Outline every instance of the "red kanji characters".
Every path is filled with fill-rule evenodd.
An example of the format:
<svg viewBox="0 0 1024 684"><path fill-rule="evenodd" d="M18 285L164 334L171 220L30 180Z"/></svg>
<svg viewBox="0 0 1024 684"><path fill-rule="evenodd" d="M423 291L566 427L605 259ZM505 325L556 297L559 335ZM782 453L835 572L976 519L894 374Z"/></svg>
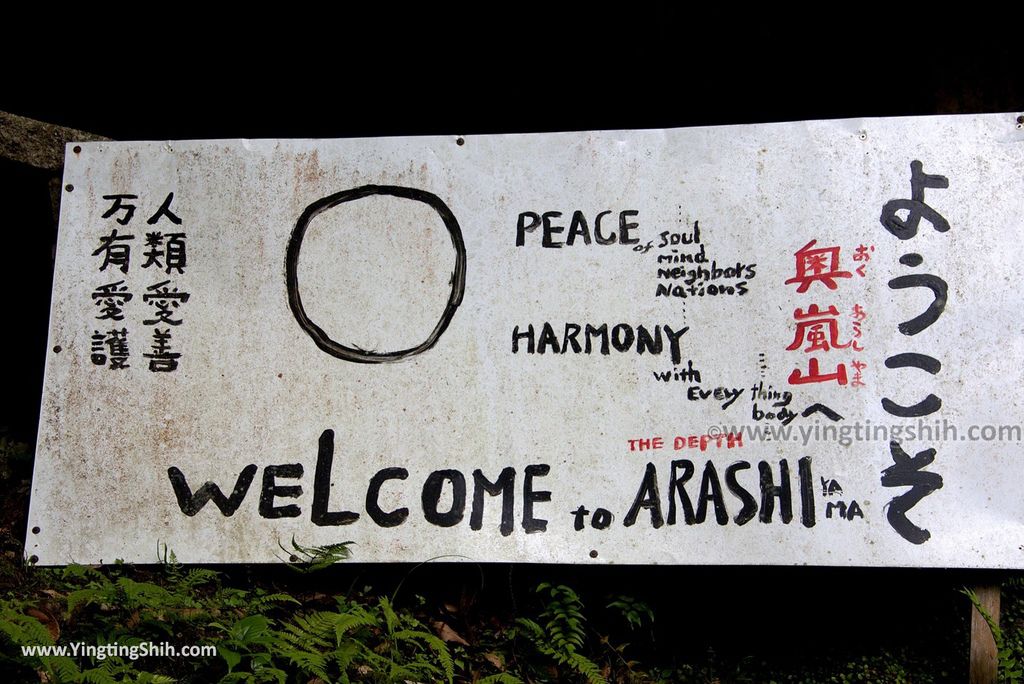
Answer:
<svg viewBox="0 0 1024 684"><path fill-rule="evenodd" d="M797 325L793 341L786 349L792 351L802 348L806 352L827 352L833 349L851 348L857 352L862 349L857 341L842 343L839 339L839 309L831 304L824 310L817 304L810 304L806 311L798 307L794 312ZM811 240L795 253L796 263L796 275L786 280L785 284L797 284L797 293L805 293L814 282L820 282L829 290L838 290L837 278L852 278L852 273L840 269L840 247L815 247L817 240ZM798 369L794 369L788 379L789 384L821 383L833 381L845 386L848 381L846 367L843 363L838 364L834 372L821 373L818 358L810 358L808 362L808 371L806 375ZM854 256L855 261L866 262L870 260L874 246L859 245ZM859 323L855 330L855 338L860 336ZM858 275L863 275L863 263Z"/></svg>
<svg viewBox="0 0 1024 684"><path fill-rule="evenodd" d="M819 369L819 364L817 359L812 357L808 363L808 375L803 375L799 369L794 369L788 379L789 384L797 384L820 383L824 382L835 381L840 385L846 385L848 381L845 364L839 363L835 372L831 373L822 374Z"/></svg>
<svg viewBox="0 0 1024 684"><path fill-rule="evenodd" d="M822 311L817 304L811 304L806 312L799 308L794 311L794 317L797 321L797 327L794 340L786 349L791 351L800 348L806 340L809 344L803 351L810 352L818 350L827 351L832 348L844 348L849 347L850 343L843 344L838 341L839 334L837 318L839 311L835 306L829 306L826 310Z"/></svg>
<svg viewBox="0 0 1024 684"><path fill-rule="evenodd" d="M796 276L785 281L786 284L799 283L797 293L805 293L812 282L820 281L830 290L837 290L836 278L852 278L852 273L839 270L839 247L834 247L811 249L816 244L816 240L812 240L795 253L796 261Z"/></svg>

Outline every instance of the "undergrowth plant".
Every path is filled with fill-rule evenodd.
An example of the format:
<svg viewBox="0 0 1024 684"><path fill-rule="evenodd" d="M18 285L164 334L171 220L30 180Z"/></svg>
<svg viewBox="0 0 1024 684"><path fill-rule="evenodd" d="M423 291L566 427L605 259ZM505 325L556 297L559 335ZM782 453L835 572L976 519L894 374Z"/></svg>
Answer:
<svg viewBox="0 0 1024 684"><path fill-rule="evenodd" d="M934 654L896 647L856 657L828 653L784 665L675 640L670 653L653 651L655 610L639 599L615 593L602 602L606 612L589 614L579 593L568 585L544 582L536 586L530 606L509 614L473 615L473 611L416 596L397 605L395 597L370 591L311 591L307 577L286 579L282 590L272 571L253 578L251 569L231 571L181 565L169 550L160 548L161 566L69 566L64 568L0 567L0 576L18 579L0 586L0 681L62 683L147 682L157 684L202 682L299 684L432 682L493 684L698 682L940 682L961 678ZM1024 649L1024 583L1015 578L1004 586L1001 628L987 616L999 648L1001 681L1023 682L1021 660ZM192 658L132 658L126 655L21 654L21 646L134 644L215 645L218 655ZM292 541L289 561L305 572L314 572L348 553L346 546L307 547ZM643 663L626 656L638 649L650 657Z"/></svg>
<svg viewBox="0 0 1024 684"><path fill-rule="evenodd" d="M304 573L315 572L326 568L336 563L349 559L351 555L350 545L354 543L349 541L319 546L305 546L297 542L293 535L290 549L279 542L279 547L289 555L288 564L293 570Z"/></svg>
<svg viewBox="0 0 1024 684"><path fill-rule="evenodd" d="M288 662L296 671L328 681L351 682L454 681L454 663L445 642L429 632L412 614L396 612L388 598L380 597L376 603L365 605L339 597L336 611L320 611L296 616L271 632L267 650L272 660Z"/></svg>
<svg viewBox="0 0 1024 684"><path fill-rule="evenodd" d="M572 589L564 585L554 585L546 582L538 585L536 591L544 597L544 607L537 621L522 616L516 620L517 628L515 635L525 637L538 652L550 658L560 665L566 666L583 677L591 684L605 684L606 680L599 666L582 652L587 640L582 601Z"/></svg>
<svg viewBox="0 0 1024 684"><path fill-rule="evenodd" d="M155 571L120 565L98 568L74 565L59 569L33 569L44 589L32 598L17 598L10 592L0 599L0 672L12 681L79 682L106 684L116 682L278 682L454 682L455 664L447 645L408 610L396 610L387 597L335 597L335 610L285 611L287 605L301 606L302 601L288 593L227 586L222 573L208 568L185 568L165 548L161 554L162 566ZM210 644L217 648L218 658L135 660L118 653L89 658L54 655L21 656L20 647L77 643L131 646L145 643ZM293 550L304 555L297 561L305 572L345 553L338 545L323 550L294 544Z"/></svg>

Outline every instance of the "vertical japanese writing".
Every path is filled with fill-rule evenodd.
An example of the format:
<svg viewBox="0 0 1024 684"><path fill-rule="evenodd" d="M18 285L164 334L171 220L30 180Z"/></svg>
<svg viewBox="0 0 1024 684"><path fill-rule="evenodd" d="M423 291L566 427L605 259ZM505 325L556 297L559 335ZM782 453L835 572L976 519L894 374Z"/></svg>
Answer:
<svg viewBox="0 0 1024 684"><path fill-rule="evenodd" d="M109 360L109 369L114 370L128 368L129 351L127 337L127 329L113 329L106 332L95 330L92 335L91 354L91 360L96 365L107 365Z"/></svg>
<svg viewBox="0 0 1024 684"><path fill-rule="evenodd" d="M167 280L149 286L142 299L154 307L153 318L144 319L143 324L149 326L180 326L184 320L175 317L175 311L191 297L188 293L180 291ZM154 327L150 354L143 354L149 361L149 369L154 372L171 372L177 368L180 353L171 353L171 327Z"/></svg>
<svg viewBox="0 0 1024 684"><path fill-rule="evenodd" d="M851 313L853 333L852 332L851 348L858 352L863 350L860 341L863 335L862 325L867 316L865 309L861 304L857 303L852 308ZM854 370L850 385L853 388L866 386L863 380L863 375L867 364L859 359L855 359L850 363Z"/></svg>
<svg viewBox="0 0 1024 684"><path fill-rule="evenodd" d="M129 335L133 325L127 306L135 297L132 283L132 248L138 236L132 232L132 223L140 203L140 195L123 193L102 195L109 205L101 217L113 224L98 239L92 254L98 261L98 272L120 271L124 278L96 285L90 296L97 310L96 320L119 324L108 329L94 329L91 336L90 359L93 364L115 370L131 369ZM135 321L152 328L149 353L144 353L150 372L169 372L177 370L181 353L172 351L171 326L181 326L184 322L180 308L192 296L171 279L163 279L145 287L141 299L149 308L148 314L141 316L136 312ZM143 260L137 267L142 272L157 270L166 275L184 275L188 262L186 233L177 227L184 222L172 208L174 193L169 191L158 207L144 222L157 228L144 231ZM164 232L164 223L174 226L173 232Z"/></svg>
<svg viewBox="0 0 1024 684"><path fill-rule="evenodd" d="M881 472L881 484L886 487L910 487L908 491L894 497L887 506L887 521L901 537L914 544L922 544L932 537L930 532L911 521L906 515L922 499L943 486L941 474L922 470L935 461L936 452L934 448L925 449L912 456L904 451L899 440L893 440L888 447L893 464ZM925 188L946 189L950 184L945 176L924 174L922 161L914 160L911 164L911 199L896 199L885 202L879 221L887 231L903 242L916 236L922 219L930 223L937 232L944 233L950 229L949 223L940 213L925 203ZM892 278L887 285L892 290L920 287L928 289L934 297L924 312L898 325L899 332L908 336L914 336L926 330L938 320L945 308L948 290L946 282L936 275L916 273ZM881 399L881 405L887 413L900 417L921 417L937 412L943 404L938 396L930 393L913 405L904 406L886 397ZM884 364L889 369L915 368L933 375L941 371L941 364L937 359L922 353L908 352L889 357ZM908 252L898 259L903 266L916 268L924 262L919 254Z"/></svg>
<svg viewBox="0 0 1024 684"><path fill-rule="evenodd" d="M797 307L792 315L797 323L794 341L785 349L792 351L802 348L805 353L827 352L833 349L845 349L851 346L851 342L841 342L838 319L840 312L836 306L830 305L823 310L817 303L811 303L806 310ZM785 284L797 284L797 294L807 293L812 284L818 283L833 292L838 289L837 279L851 278L853 274L840 268L840 247L815 247L817 240L811 240L794 254L796 274L787 280ZM846 364L839 362L833 372L822 372L817 356L808 359L808 371L805 375L800 369L794 369L788 377L789 384L799 385L813 383L835 382L844 387L848 382Z"/></svg>

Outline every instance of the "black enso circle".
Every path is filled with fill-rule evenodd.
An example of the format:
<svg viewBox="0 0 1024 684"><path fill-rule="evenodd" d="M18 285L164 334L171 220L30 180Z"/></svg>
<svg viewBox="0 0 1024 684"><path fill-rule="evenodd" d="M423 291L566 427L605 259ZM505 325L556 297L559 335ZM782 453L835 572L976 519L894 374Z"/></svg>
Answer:
<svg viewBox="0 0 1024 684"><path fill-rule="evenodd" d="M367 185L342 191L322 198L310 204L300 216L290 236L286 257L286 284L290 308L299 324L321 350L337 358L357 363L383 363L396 361L416 355L433 347L448 326L463 298L465 286L466 252L461 230L453 213L441 199L428 191L400 186ZM391 196L418 201L428 205L439 214L447 230L456 254L456 261L451 280L451 291L445 310L432 331L423 342L412 348L387 352L374 352L344 345L332 339L318 326L310 320L303 307L297 277L299 257L306 230L311 220L324 211L340 204L375 195Z"/></svg>

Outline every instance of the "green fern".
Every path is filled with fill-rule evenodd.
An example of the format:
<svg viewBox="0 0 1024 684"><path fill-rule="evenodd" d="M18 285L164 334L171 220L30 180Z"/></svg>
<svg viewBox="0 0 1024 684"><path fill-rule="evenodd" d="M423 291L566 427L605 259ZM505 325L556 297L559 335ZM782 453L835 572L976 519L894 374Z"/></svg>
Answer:
<svg viewBox="0 0 1024 684"><path fill-rule="evenodd" d="M548 596L539 622L526 618L517 618L516 623L519 630L540 653L549 657L560 665L566 666L585 678L591 684L607 684L597 664L580 652L586 644L585 620L582 601L572 589L564 585L554 585L542 582L537 588L537 593Z"/></svg>
<svg viewBox="0 0 1024 684"><path fill-rule="evenodd" d="M577 594L567 586L544 583L537 586L537 593L547 593L549 598L541 617L546 620L545 627L546 634L551 639L555 652L564 654L573 653L582 648L586 640L584 627L585 621L582 611L583 606Z"/></svg>
<svg viewBox="0 0 1024 684"><path fill-rule="evenodd" d="M434 635L424 631L416 630L402 630L392 635L393 639L400 642L405 641L422 641L432 650L440 662L446 679L450 684L454 678L454 661L445 643L439 638Z"/></svg>
<svg viewBox="0 0 1024 684"><path fill-rule="evenodd" d="M377 680L453 681L455 664L444 642L424 629L411 615L397 612L387 598L381 597L371 611L360 604L339 599L337 611L320 611L297 615L273 631L270 653L276 659L285 660L300 672L328 681L364 680L367 672L375 673Z"/></svg>
<svg viewBox="0 0 1024 684"><path fill-rule="evenodd" d="M293 535L291 542L291 550L278 541L278 546L289 555L288 565L294 570L305 573L315 572L347 559L352 555L349 546L355 542L349 541L318 546L305 546L298 543Z"/></svg>
<svg viewBox="0 0 1024 684"><path fill-rule="evenodd" d="M328 672L331 660L337 663L339 672L344 672L353 661L358 649L354 649L344 642L346 627L352 627L358 624L370 624L341 613L316 612L306 615L298 615L275 632L272 647L275 656L285 658L303 672L327 680L332 678ZM346 623L340 630L338 626L342 622Z"/></svg>
<svg viewBox="0 0 1024 684"><path fill-rule="evenodd" d="M209 585L215 585L219 586L219 574L215 571L208 569L199 568L189 570L178 583L180 589L187 590L194 590L202 586Z"/></svg>
<svg viewBox="0 0 1024 684"><path fill-rule="evenodd" d="M74 613L79 607L103 603L108 600L113 600L114 595L111 584L107 581L107 585L96 587L89 587L71 592L68 596L67 601L67 612L69 615Z"/></svg>
<svg viewBox="0 0 1024 684"><path fill-rule="evenodd" d="M491 675L480 679L477 684L523 684L523 680L508 673L498 673L500 674Z"/></svg>
<svg viewBox="0 0 1024 684"><path fill-rule="evenodd" d="M81 671L71 658L60 656L44 656L39 658L40 663L45 671L57 682L77 682L81 680L83 675Z"/></svg>
<svg viewBox="0 0 1024 684"><path fill-rule="evenodd" d="M302 672L313 675L323 680L328 681L332 678L328 673L328 658L323 655L307 650L291 650L288 655L289 662L299 668Z"/></svg>
<svg viewBox="0 0 1024 684"><path fill-rule="evenodd" d="M175 684L176 680L171 677L157 674L147 673L139 673L138 679L136 680L137 684Z"/></svg>
<svg viewBox="0 0 1024 684"><path fill-rule="evenodd" d="M389 600L385 597L380 597L378 604L379 609L385 620L386 629L389 634L392 634L397 629L399 620Z"/></svg>
<svg viewBox="0 0 1024 684"><path fill-rule="evenodd" d="M85 684L117 684L117 681L107 672L100 668L96 668L81 673L80 678L72 681L79 681Z"/></svg>
<svg viewBox="0 0 1024 684"><path fill-rule="evenodd" d="M10 602L4 601L0 606L0 633L6 636L14 645L49 645L53 644L52 636L43 624L38 620L25 614L23 611L27 604L19 602Z"/></svg>
<svg viewBox="0 0 1024 684"><path fill-rule="evenodd" d="M26 602L2 601L0 605L0 633L3 637L0 642L8 641L14 651L20 653L20 647L29 645L46 646L55 644L51 635L43 624L35 618L25 614ZM35 656L27 658L34 669L46 671L55 682L76 682L81 676L81 671L71 658L64 656ZM8 650L3 648L0 653ZM21 660L15 662L21 665Z"/></svg>
<svg viewBox="0 0 1024 684"><path fill-rule="evenodd" d="M362 627L375 626L378 624L376 618L366 610L360 606L354 606L344 613L338 613L333 625L336 646L340 647L343 643L345 635Z"/></svg>
<svg viewBox="0 0 1024 684"><path fill-rule="evenodd" d="M106 575L97 568L75 564L71 564L58 571L60 578L66 581L78 582L85 581L107 581Z"/></svg>
<svg viewBox="0 0 1024 684"><path fill-rule="evenodd" d="M253 613L262 613L273 608L282 603L289 603L301 605L301 602L290 595L286 593L274 593L266 594L259 590L254 597L245 602L246 612Z"/></svg>
<svg viewBox="0 0 1024 684"><path fill-rule="evenodd" d="M321 612L315 612L305 615L299 615L294 618L292 623L285 625L285 630L282 634L290 633L305 640L311 645L325 649L331 647L335 642L334 627L336 614Z"/></svg>
<svg viewBox="0 0 1024 684"><path fill-rule="evenodd" d="M595 663L581 654L575 653L569 653L566 657L566 663L574 670L585 677L590 684L606 684L606 680L602 675L600 667Z"/></svg>
<svg viewBox="0 0 1024 684"><path fill-rule="evenodd" d="M144 607L149 609L187 606L191 606L193 602L189 596L177 596L160 586L149 582L138 582L127 577L119 577L116 583L116 589L123 593L123 605L130 609Z"/></svg>
<svg viewBox="0 0 1024 684"><path fill-rule="evenodd" d="M632 597L624 595L620 595L610 602L606 607L617 609L625 620L631 630L639 630L646 623L653 626L654 618L654 614L649 605Z"/></svg>

